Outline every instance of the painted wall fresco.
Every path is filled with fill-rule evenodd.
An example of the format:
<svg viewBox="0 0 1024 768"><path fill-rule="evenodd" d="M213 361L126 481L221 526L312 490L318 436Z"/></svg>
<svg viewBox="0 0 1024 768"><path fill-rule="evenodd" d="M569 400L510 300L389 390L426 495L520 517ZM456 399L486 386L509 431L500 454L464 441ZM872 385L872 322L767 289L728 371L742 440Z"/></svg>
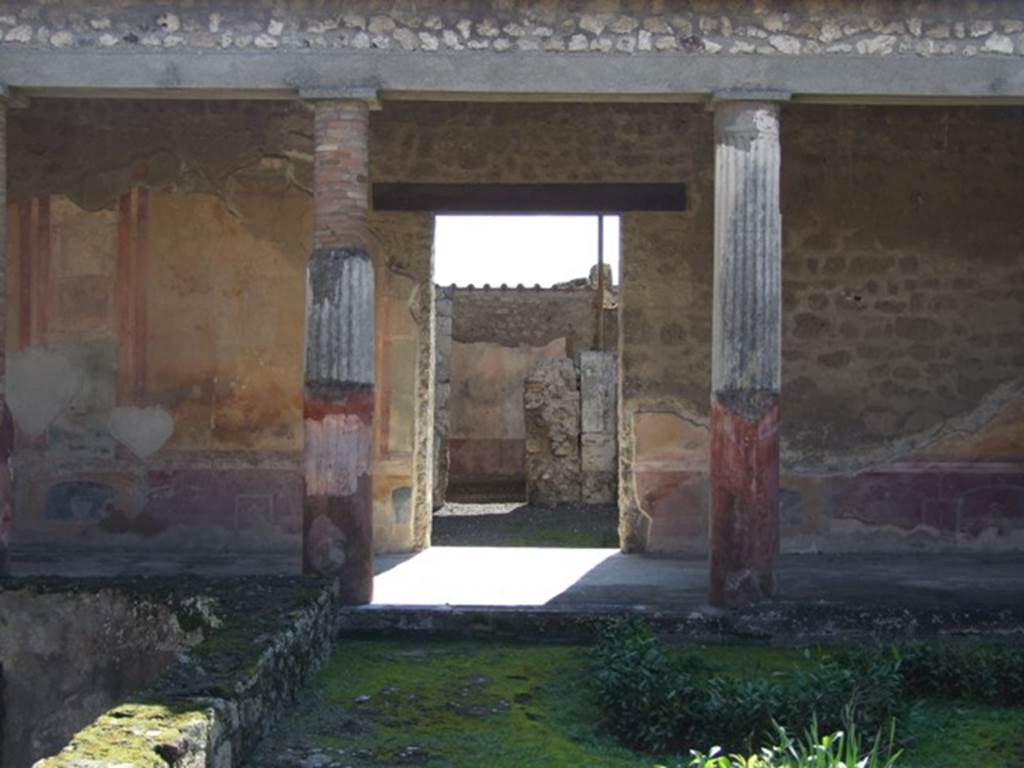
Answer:
<svg viewBox="0 0 1024 768"><path fill-rule="evenodd" d="M193 104L135 105L91 101L68 113L65 102L45 102L13 119L12 195L8 211L8 390L18 430L15 466L16 545L248 551L294 552L298 568L301 530L302 372L306 258L310 247L309 115L290 105L215 107ZM430 462L414 449L417 417L429 411L418 367L431 346L422 342L432 302L430 285L431 223L428 216L374 216L372 250L377 274L378 369L387 376L377 404L375 514L378 549L405 550L421 539L424 516L414 497L418 461Z"/></svg>
<svg viewBox="0 0 1024 768"><path fill-rule="evenodd" d="M38 101L10 115L8 254L8 396L19 430L15 454L17 540L124 546L296 547L303 273L308 251L310 115L295 105ZM1020 347L1024 310L1024 236L1018 218L1024 191L1024 139L1021 108L786 106L782 109L784 242L783 547L791 549L1020 548L1024 526L1024 360ZM628 214L622 221L620 497L624 548L674 551L703 548L710 331L713 140L709 113L687 104L393 104L371 117L371 176L377 181L686 181L690 210L680 214ZM430 217L374 214L374 252L380 296L378 370L391 370L378 417L376 506L380 546L397 549L424 543L430 520L416 489L422 486L423 422L432 402L428 384Z"/></svg>

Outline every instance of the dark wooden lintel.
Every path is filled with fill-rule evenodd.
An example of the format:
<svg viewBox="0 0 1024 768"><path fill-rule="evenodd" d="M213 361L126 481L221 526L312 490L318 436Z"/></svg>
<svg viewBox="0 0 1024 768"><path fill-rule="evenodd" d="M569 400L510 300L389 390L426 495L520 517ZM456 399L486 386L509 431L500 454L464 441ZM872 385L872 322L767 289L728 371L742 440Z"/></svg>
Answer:
<svg viewBox="0 0 1024 768"><path fill-rule="evenodd" d="M511 184L377 183L373 185L373 208L379 211L425 211L444 214L611 214L641 211L686 211L686 185L680 183L583 183Z"/></svg>

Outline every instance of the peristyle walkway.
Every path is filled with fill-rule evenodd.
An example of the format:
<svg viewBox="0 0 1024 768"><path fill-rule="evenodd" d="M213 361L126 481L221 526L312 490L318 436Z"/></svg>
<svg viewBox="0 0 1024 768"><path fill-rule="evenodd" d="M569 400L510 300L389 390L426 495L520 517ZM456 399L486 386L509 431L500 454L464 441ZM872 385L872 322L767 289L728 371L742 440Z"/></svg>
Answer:
<svg viewBox="0 0 1024 768"><path fill-rule="evenodd" d="M387 555L378 557L374 604L420 606L497 606L552 607L585 610L643 606L654 610L677 611L704 610L707 605L707 564L703 558L672 558L621 554L617 550L538 548L436 547L414 555ZM850 606L954 610L986 609L992 611L1024 608L1024 554L898 554L784 555L778 559L778 601Z"/></svg>
<svg viewBox="0 0 1024 768"><path fill-rule="evenodd" d="M377 556L374 606L498 608L549 608L581 613L639 608L677 613L707 610L707 565L705 559L624 555L613 549L434 547L418 554ZM846 607L953 611L1024 612L1024 553L991 554L973 553L783 554L777 561L778 594L769 604ZM104 551L55 552L41 547L16 549L12 561L13 576L118 577L141 575L171 577L182 574L218 577L263 574L297 574L299 553L244 555L195 552L175 553Z"/></svg>

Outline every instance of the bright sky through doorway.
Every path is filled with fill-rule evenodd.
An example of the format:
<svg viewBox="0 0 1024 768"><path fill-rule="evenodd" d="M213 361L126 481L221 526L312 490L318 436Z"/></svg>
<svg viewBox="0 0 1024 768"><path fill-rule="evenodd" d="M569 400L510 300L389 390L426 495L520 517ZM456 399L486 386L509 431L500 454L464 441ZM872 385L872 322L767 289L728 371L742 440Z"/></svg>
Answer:
<svg viewBox="0 0 1024 768"><path fill-rule="evenodd" d="M435 283L445 286L453 284L461 286L472 284L478 287L487 284L497 287L504 283L513 286L519 284L549 286L553 284L587 276L591 267L597 262L597 216L498 216L440 215L436 217L435 240ZM604 216L604 259L612 268L614 283L618 282L619 258L619 216Z"/></svg>

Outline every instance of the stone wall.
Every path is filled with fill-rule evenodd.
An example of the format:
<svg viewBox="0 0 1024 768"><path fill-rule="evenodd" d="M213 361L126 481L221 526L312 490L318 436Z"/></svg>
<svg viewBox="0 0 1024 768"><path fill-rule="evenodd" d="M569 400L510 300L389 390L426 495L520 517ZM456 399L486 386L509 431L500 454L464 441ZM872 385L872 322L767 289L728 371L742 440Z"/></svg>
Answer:
<svg viewBox="0 0 1024 768"><path fill-rule="evenodd" d="M183 586L180 580L163 586L137 582L108 592L138 603L140 598L172 608L203 642L176 656L157 681L116 704L73 735L62 750L50 749L37 768L114 768L126 765L154 768L170 764L206 768L234 768L246 765L250 754L307 686L335 648L341 617L338 581L296 578L194 580Z"/></svg>
<svg viewBox="0 0 1024 768"><path fill-rule="evenodd" d="M1014 223L1023 192L1021 108L792 106L782 107L782 185L784 226L783 541L787 548L1017 547L1024 513L1024 417L1021 404L1024 360L1019 353L1022 303L1022 233ZM376 179L464 182L513 181L686 181L690 208L684 213L634 213L622 217L620 499L626 549L701 550L706 539L707 410L709 401L714 151L711 117L702 107L679 105L501 105L409 104L383 111L377 123Z"/></svg>
<svg viewBox="0 0 1024 768"><path fill-rule="evenodd" d="M88 10L68 3L12 2L0 3L0 30L4 45L54 49L79 47L102 50L251 50L256 51L330 49L441 52L529 52L682 55L700 53L791 55L807 54L879 56L906 54L925 56L1024 55L1024 14L1013 0L983 0L966 7L954 0L939 0L925 4L905 0L883 3L854 0L809 0L744 3L705 0L681 5L645 0L628 3L603 2L510 4L496 0L418 4L390 1L314 4L296 0L256 6L237 0L203 3L181 8L148 1L90 3Z"/></svg>
<svg viewBox="0 0 1024 768"><path fill-rule="evenodd" d="M10 115L8 242L9 399L22 431L15 456L16 535L79 542L285 546L297 549L301 423L302 274L308 249L309 115L284 104L96 103L39 101ZM783 541L798 548L1018 547L1024 522L1024 362L1019 344L1024 308L1024 237L1017 222L1024 186L1022 111L1019 107L859 107L788 105L782 108L782 186L784 225ZM622 217L620 501L626 549L700 549L705 539L713 168L711 117L702 107L670 104L514 104L394 103L371 116L371 174L374 181L493 182L686 181L690 208L685 213L633 213ZM416 506L417 420L423 412L423 285L429 270L429 218L378 212L372 222L383 328L392 369L387 415L377 419L380 457L379 537L395 548L422 540L401 510ZM148 266L144 303L129 275L137 263ZM22 280L21 264L47 265L42 283ZM174 429L154 454L167 417Z"/></svg>
<svg viewBox="0 0 1024 768"><path fill-rule="evenodd" d="M27 588L0 591L0 760L4 766L30 766L35 760L58 751L75 733L107 709L151 682L199 637L185 630L170 607L109 590L76 593L39 591Z"/></svg>
<svg viewBox="0 0 1024 768"><path fill-rule="evenodd" d="M579 503L581 496L580 432L580 401L579 372L573 360L564 358L543 360L531 369L525 380L523 399L526 438L525 463L527 498L531 505L551 506L563 503Z"/></svg>
<svg viewBox="0 0 1024 768"><path fill-rule="evenodd" d="M544 506L563 504L614 504L617 500L617 399L618 395L617 352L582 351L576 360L560 359L543 360L528 372L524 383L523 400L526 432L525 451L526 492L529 503Z"/></svg>
<svg viewBox="0 0 1024 768"><path fill-rule="evenodd" d="M596 335L595 301L593 288L585 284L558 286L550 288L528 287L454 287L452 340L459 343L491 342L510 347L522 345L537 347L544 346L557 339L564 339L568 355L574 356L581 351L592 349ZM606 310L604 320L606 336L613 349L617 332L617 318L615 313Z"/></svg>
<svg viewBox="0 0 1024 768"><path fill-rule="evenodd" d="M1024 525L1024 424L1021 407L1024 359L1019 353L1024 272L1021 229L1007 225L1021 193L1019 109L899 109L789 106L783 109L782 201L784 226L783 456L783 548L796 549L940 547L996 548L1020 547ZM706 536L707 379L711 308L711 226L712 156L709 128L694 139L703 143L691 172L694 207L685 216L635 215L623 221L624 240L632 245L624 259L622 503L628 549L702 550Z"/></svg>
<svg viewBox="0 0 1024 768"><path fill-rule="evenodd" d="M451 484L466 486L522 484L525 476L524 453L525 429L522 409L523 385L529 371L544 358L574 358L580 349L592 349L597 334L593 290L585 285L548 288L452 288L451 361L451 393L449 398L447 448ZM617 319L615 311L604 311L606 344L614 348L617 335Z"/></svg>

